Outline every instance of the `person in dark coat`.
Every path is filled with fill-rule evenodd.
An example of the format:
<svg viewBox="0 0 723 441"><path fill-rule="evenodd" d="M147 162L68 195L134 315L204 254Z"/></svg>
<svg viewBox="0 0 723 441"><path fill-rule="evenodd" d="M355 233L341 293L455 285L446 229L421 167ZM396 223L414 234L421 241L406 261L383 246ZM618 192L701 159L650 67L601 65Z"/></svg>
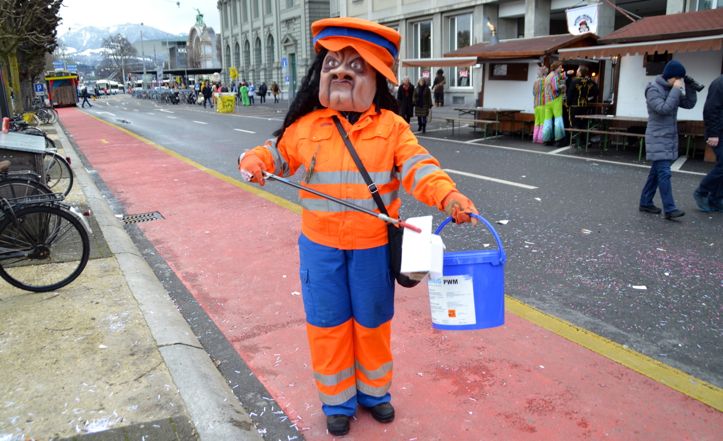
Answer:
<svg viewBox="0 0 723 441"><path fill-rule="evenodd" d="M418 130L425 134L426 132L427 119L432 105L432 99L431 92L424 78L420 78L417 86L414 90L413 97L415 115L417 116L418 122Z"/></svg>
<svg viewBox="0 0 723 441"><path fill-rule="evenodd" d="M92 104L88 101L88 97L89 99L90 95L86 86L82 89L81 96L83 100L81 104L81 107L84 108L86 103L90 106L88 107L92 107Z"/></svg>
<svg viewBox="0 0 723 441"><path fill-rule="evenodd" d="M414 111L414 104L413 100L414 88L411 84L409 77L405 77L402 84L399 87L397 91L397 98L399 105L399 114L409 123Z"/></svg>
<svg viewBox="0 0 723 441"><path fill-rule="evenodd" d="M206 108L207 102L210 106L210 108L213 108L213 104L211 100L212 94L212 89L209 83L207 82L206 82L201 91L204 99L203 104L204 108Z"/></svg>
<svg viewBox="0 0 723 441"><path fill-rule="evenodd" d="M444 71L440 68L436 73L435 78L433 82L432 88L434 92L434 104L438 107L442 107L444 104L444 88L446 84L446 80L444 76Z"/></svg>
<svg viewBox="0 0 723 441"><path fill-rule="evenodd" d="M259 95L260 99L260 103L265 103L266 95L268 91L268 88L265 82L262 82L262 83L259 87L257 94Z"/></svg>
<svg viewBox="0 0 723 441"><path fill-rule="evenodd" d="M723 133L723 74L711 83L703 110L706 144L712 148L716 157L716 163L714 167L701 181L694 193L694 197L700 210L704 212L716 211L723 212L723 144L719 141Z"/></svg>
<svg viewBox="0 0 723 441"><path fill-rule="evenodd" d="M664 68L663 73L646 87L645 94L648 112L648 122L645 135L646 153L646 159L652 162L649 175L641 194L639 210L644 212L658 214L662 211L653 204L653 198L658 188L663 204L664 215L667 220L682 217L685 213L677 208L674 201L671 182L671 164L678 156L678 140L677 117L678 107L689 109L693 108L697 101L697 92L684 79L686 71L683 65L677 60L671 60Z"/></svg>
<svg viewBox="0 0 723 441"><path fill-rule="evenodd" d="M589 104L596 102L598 95L598 86L594 80L589 76L589 67L582 65L577 68L575 77L570 79L567 89L567 97L568 115L570 126L580 129L586 128L587 124L585 120L577 119L577 115L590 114L590 109Z"/></svg>

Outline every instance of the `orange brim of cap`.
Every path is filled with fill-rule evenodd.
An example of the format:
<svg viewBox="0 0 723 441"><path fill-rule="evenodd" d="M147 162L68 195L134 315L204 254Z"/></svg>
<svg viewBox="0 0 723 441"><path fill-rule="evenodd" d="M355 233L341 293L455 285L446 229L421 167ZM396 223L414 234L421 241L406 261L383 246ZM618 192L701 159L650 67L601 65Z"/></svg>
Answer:
<svg viewBox="0 0 723 441"><path fill-rule="evenodd" d="M321 46L330 51L338 52L349 46L357 51L361 57L375 69L391 82L396 85L398 81L396 76L390 67L394 61L390 53L385 49L381 47L363 40L349 37L329 37L318 40L316 44Z"/></svg>

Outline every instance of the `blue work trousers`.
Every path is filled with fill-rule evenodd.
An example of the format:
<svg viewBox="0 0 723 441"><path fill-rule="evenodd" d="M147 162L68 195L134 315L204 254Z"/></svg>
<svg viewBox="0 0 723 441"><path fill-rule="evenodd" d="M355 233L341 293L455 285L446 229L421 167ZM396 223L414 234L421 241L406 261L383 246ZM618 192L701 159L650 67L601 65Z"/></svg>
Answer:
<svg viewBox="0 0 723 441"><path fill-rule="evenodd" d="M394 312L394 280L390 274L388 249L386 245L369 249L343 250L318 244L301 235L298 242L300 257L300 274L304 307L308 324L317 329L309 334L312 363L317 376L316 367L334 365L334 360L353 358L353 365L365 365L364 353L378 352L380 347L391 348L387 336L359 340L350 332L339 339L336 330L344 327L351 321L362 326L374 335L375 329L380 328L392 319ZM322 393L323 411L326 415L355 415L357 404L369 408L391 400L391 395L384 389L375 396L370 395L352 387L352 392L341 399L334 397L325 399ZM357 375L357 386L364 387ZM374 347L355 347L366 344ZM391 367L391 350L388 355ZM333 344L329 343L332 339L337 341Z"/></svg>
<svg viewBox="0 0 723 441"><path fill-rule="evenodd" d="M714 167L701 181L697 190L701 195L708 196L709 200L717 204L723 197L723 140L720 140L717 147L714 150L716 157L716 163Z"/></svg>

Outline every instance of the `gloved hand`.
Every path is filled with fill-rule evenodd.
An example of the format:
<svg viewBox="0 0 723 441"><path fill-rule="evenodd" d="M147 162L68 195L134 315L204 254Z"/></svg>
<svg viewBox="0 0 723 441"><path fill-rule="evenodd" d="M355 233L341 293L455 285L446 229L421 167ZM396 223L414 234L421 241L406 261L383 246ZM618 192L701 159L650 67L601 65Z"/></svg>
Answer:
<svg viewBox="0 0 723 441"><path fill-rule="evenodd" d="M253 153L246 152L239 157L238 166L239 164L239 170L246 181L250 182L254 182L264 187L265 181L264 177L265 165L261 159Z"/></svg>
<svg viewBox="0 0 723 441"><path fill-rule="evenodd" d="M449 193L444 199L442 203L445 212L454 219L454 222L459 224L470 222L475 226L477 223L477 219L469 215L469 213L473 213L478 214L478 212L471 200L456 190Z"/></svg>

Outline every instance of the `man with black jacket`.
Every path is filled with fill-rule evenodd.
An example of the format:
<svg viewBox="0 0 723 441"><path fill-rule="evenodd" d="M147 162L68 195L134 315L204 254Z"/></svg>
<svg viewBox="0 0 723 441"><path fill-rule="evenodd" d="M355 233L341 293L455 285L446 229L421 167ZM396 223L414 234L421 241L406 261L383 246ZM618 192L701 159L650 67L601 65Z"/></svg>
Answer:
<svg viewBox="0 0 723 441"><path fill-rule="evenodd" d="M700 210L704 212L718 211L723 213L723 145L720 141L723 130L723 74L711 83L703 111L706 144L712 148L716 156L716 163L714 167L702 180L694 193L694 197Z"/></svg>
<svg viewBox="0 0 723 441"><path fill-rule="evenodd" d="M209 104L211 109L213 108L213 104L211 100L212 94L212 89L209 82L206 82L204 86L201 91L204 98L203 105L205 110L207 102Z"/></svg>

